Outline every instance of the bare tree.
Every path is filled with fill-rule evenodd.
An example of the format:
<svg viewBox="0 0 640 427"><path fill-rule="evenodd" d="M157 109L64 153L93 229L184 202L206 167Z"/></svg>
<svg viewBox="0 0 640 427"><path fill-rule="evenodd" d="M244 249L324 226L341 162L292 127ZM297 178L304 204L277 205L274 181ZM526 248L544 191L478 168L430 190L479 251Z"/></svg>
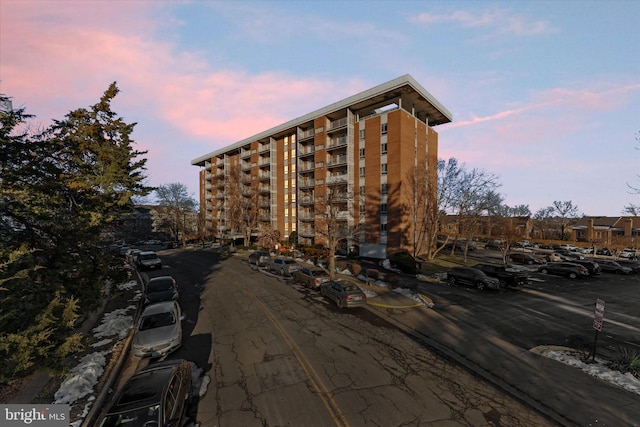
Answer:
<svg viewBox="0 0 640 427"><path fill-rule="evenodd" d="M186 245L187 231L192 227L187 227L187 224L191 225L193 215L197 207L197 203L192 195L189 195L187 188L184 184L175 182L164 185L160 185L155 191L157 201L159 210L176 241L182 235L183 246Z"/></svg>
<svg viewBox="0 0 640 427"><path fill-rule="evenodd" d="M629 203L629 205L625 206L623 212L629 215L636 216L640 215L640 204ZM631 184L627 183L627 185L630 190L630 194L640 195L640 187L636 186L632 186ZM636 136L636 141L640 146L640 131ZM640 147L636 147L635 149L640 151ZM638 176L640 179L640 174Z"/></svg>
<svg viewBox="0 0 640 427"><path fill-rule="evenodd" d="M467 172L463 170L457 183L454 198L458 223L456 239L461 235L464 239L463 251L465 263L468 251L470 239L474 233L481 218L500 205L502 201L502 197L495 191L500 185L496 176L483 170L474 168L471 172ZM452 249L455 250L455 241Z"/></svg>
<svg viewBox="0 0 640 427"><path fill-rule="evenodd" d="M534 227L536 227L539 229L541 238L546 239L550 238L549 219L553 217L554 211L553 207L540 208L533 216Z"/></svg>
<svg viewBox="0 0 640 427"><path fill-rule="evenodd" d="M316 234L323 237L329 252L329 273L331 278L335 277L336 257L336 253L338 246L341 241L353 239L357 235L358 229L358 224L354 220L351 209L356 204L356 197L352 192L348 191L347 186L327 186L324 196L316 196L314 208L315 216Z"/></svg>
<svg viewBox="0 0 640 427"><path fill-rule="evenodd" d="M578 216L578 207L573 205L572 201L554 201L551 207L560 219L561 221L561 240L566 240L566 229L570 222Z"/></svg>
<svg viewBox="0 0 640 427"><path fill-rule="evenodd" d="M249 246L252 233L257 230L259 215L259 200L258 181L250 174L243 172L239 165L234 165L226 177L225 187L226 193L227 215L230 220L229 224L233 233L242 234L245 246Z"/></svg>
<svg viewBox="0 0 640 427"><path fill-rule="evenodd" d="M425 207L424 210L425 214L421 222L417 227L420 231L420 236L424 236L424 247L427 259L431 260L436 256L439 251L443 249L447 242L447 238L440 242L438 238L445 217L451 210L454 203L457 184L463 171L456 158L450 158L446 161L438 159L437 178L437 189L429 189L421 185L415 185L416 191L420 191L425 190L424 195L415 199L420 203L424 203ZM431 190L431 194L426 193Z"/></svg>

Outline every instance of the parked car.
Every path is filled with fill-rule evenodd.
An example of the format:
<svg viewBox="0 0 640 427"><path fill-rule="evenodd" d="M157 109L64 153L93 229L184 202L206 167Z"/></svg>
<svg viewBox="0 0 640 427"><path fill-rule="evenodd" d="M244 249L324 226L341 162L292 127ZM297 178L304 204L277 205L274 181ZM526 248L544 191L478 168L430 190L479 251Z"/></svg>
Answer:
<svg viewBox="0 0 640 427"><path fill-rule="evenodd" d="M159 276L149 280L145 287L143 300L144 304L150 304L165 301L173 301L178 300L179 294L175 279L170 276Z"/></svg>
<svg viewBox="0 0 640 427"><path fill-rule="evenodd" d="M584 266L570 262L558 262L554 263L549 263L538 267L538 271L544 274L548 274L564 276L574 279L580 277L585 277L589 276L589 272Z"/></svg>
<svg viewBox="0 0 640 427"><path fill-rule="evenodd" d="M564 260L565 259L561 255L556 252L549 252L537 251L539 252L534 252L532 255L537 258L542 259L546 262L559 262Z"/></svg>
<svg viewBox="0 0 640 427"><path fill-rule="evenodd" d="M534 257L531 253L518 252L514 252L509 255L509 259L514 262L531 265L536 264L543 264L545 261L539 258Z"/></svg>
<svg viewBox="0 0 640 427"><path fill-rule="evenodd" d="M145 368L131 377L120 390L106 414L97 425L101 427L134 426L182 426L186 419L185 415L192 395L192 373L190 361L180 360L169 360L149 365Z"/></svg>
<svg viewBox="0 0 640 427"><path fill-rule="evenodd" d="M291 276L295 270L300 269L300 265L294 260L290 258L276 257L278 258L271 259L269 266L270 270L281 275L287 275Z"/></svg>
<svg viewBox="0 0 640 427"><path fill-rule="evenodd" d="M310 267L302 266L299 270L294 271L293 276L294 280L305 285L307 287L316 289L320 287L323 283L328 282L330 278L327 272L321 268L315 267Z"/></svg>
<svg viewBox="0 0 640 427"><path fill-rule="evenodd" d="M570 261L577 259L586 259L586 258L581 252L569 250L565 248L560 248L555 251L561 256L564 257L565 260Z"/></svg>
<svg viewBox="0 0 640 427"><path fill-rule="evenodd" d="M473 267L480 270L490 277L497 278L501 286L505 287L509 286L513 287L522 286L529 282L529 277L527 273L515 271L513 268L508 268L504 265L490 264L478 264Z"/></svg>
<svg viewBox="0 0 640 427"><path fill-rule="evenodd" d="M149 305L144 309L136 326L132 343L132 351L134 355L138 357L160 357L168 354L180 347L182 343L181 312L179 304L175 301L167 301Z"/></svg>
<svg viewBox="0 0 640 427"><path fill-rule="evenodd" d="M125 258L126 260L126 255L127 253L131 248L127 246L121 246L118 250L118 252L119 256Z"/></svg>
<svg viewBox="0 0 640 427"><path fill-rule="evenodd" d="M144 270L161 269L162 267L162 262L155 251L145 251L138 254L137 260L137 265L140 270Z"/></svg>
<svg viewBox="0 0 640 427"><path fill-rule="evenodd" d="M596 255L608 256L612 256L613 255L612 251L608 248L601 248L596 250Z"/></svg>
<svg viewBox="0 0 640 427"><path fill-rule="evenodd" d="M499 250L505 247L505 242L502 240L489 240L484 244L485 249L498 250Z"/></svg>
<svg viewBox="0 0 640 427"><path fill-rule="evenodd" d="M131 264L134 265L136 264L138 257L138 256L142 251L138 249L132 248L126 252L125 256L125 260Z"/></svg>
<svg viewBox="0 0 640 427"><path fill-rule="evenodd" d="M626 248L624 249L623 249L619 255L620 259L621 258L631 259L634 260L638 258L638 252L636 249Z"/></svg>
<svg viewBox="0 0 640 427"><path fill-rule="evenodd" d="M257 266L268 266L271 259L270 256L268 252L260 251L253 251L249 256L248 260L249 264L253 264Z"/></svg>
<svg viewBox="0 0 640 427"><path fill-rule="evenodd" d="M481 270L469 267L452 267L447 273L447 281L452 285L458 284L458 283L475 287L480 290L487 288L498 289L500 284L498 279L490 277Z"/></svg>
<svg viewBox="0 0 640 427"><path fill-rule="evenodd" d="M584 259L585 260L580 260L576 259L569 262L581 265L587 269L590 276L598 275L601 273L601 269L598 262L590 260Z"/></svg>
<svg viewBox="0 0 640 427"><path fill-rule="evenodd" d="M364 306L366 303L366 296L362 290L354 283L347 280L340 279L335 281L329 281L322 284L320 288L322 295L335 302L338 308L350 308Z"/></svg>
<svg viewBox="0 0 640 427"><path fill-rule="evenodd" d="M630 267L623 266L616 261L612 260L598 260L600 267L602 272L618 274L630 274L632 270Z"/></svg>
<svg viewBox="0 0 640 427"><path fill-rule="evenodd" d="M623 259L625 260L617 260L616 262L622 266L625 267L631 268L631 273L636 274L636 273L640 273L640 261L633 260L629 260Z"/></svg>
<svg viewBox="0 0 640 427"><path fill-rule="evenodd" d="M572 244L561 244L558 249L562 249L574 252L579 250L580 249L576 246Z"/></svg>

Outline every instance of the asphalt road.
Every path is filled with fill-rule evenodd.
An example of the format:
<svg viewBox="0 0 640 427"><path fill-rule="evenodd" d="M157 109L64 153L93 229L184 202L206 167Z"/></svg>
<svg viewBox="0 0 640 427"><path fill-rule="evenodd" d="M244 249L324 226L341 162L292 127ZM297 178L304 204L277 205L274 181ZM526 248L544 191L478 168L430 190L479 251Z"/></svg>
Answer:
<svg viewBox="0 0 640 427"><path fill-rule="evenodd" d="M332 425L341 426L453 425L468 426L538 426L553 425L550 421L497 388L444 358L437 355L366 309L340 311L314 291L302 288L290 281L258 270L239 257L220 260L212 252L171 250L160 253L166 268L150 276L170 274L176 278L180 291L180 301L185 317L183 321L184 343L170 358L186 358L196 363L210 380L206 393L199 398L192 415L200 426ZM452 310L456 304L450 302L444 309ZM460 290L459 295L466 296L467 290Z"/></svg>

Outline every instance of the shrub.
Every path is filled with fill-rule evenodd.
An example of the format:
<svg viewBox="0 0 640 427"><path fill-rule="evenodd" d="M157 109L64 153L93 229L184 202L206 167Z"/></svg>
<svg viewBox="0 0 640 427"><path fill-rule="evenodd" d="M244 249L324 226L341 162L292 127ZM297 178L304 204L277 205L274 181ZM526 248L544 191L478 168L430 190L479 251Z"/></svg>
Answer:
<svg viewBox="0 0 640 427"><path fill-rule="evenodd" d="M404 251L393 254L389 257L390 264L394 268L398 268L404 273L411 274L415 274L421 270L421 264L408 252Z"/></svg>

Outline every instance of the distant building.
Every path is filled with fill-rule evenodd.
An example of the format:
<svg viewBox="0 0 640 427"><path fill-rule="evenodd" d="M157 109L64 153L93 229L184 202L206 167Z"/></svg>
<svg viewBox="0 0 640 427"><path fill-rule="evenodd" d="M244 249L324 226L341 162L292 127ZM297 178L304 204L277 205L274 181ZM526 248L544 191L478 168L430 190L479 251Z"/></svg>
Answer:
<svg viewBox="0 0 640 427"><path fill-rule="evenodd" d="M580 218L571 228L573 237L575 241L593 243L599 246L623 246L636 248L640 246L640 217L635 216L602 217L592 216Z"/></svg>
<svg viewBox="0 0 640 427"><path fill-rule="evenodd" d="M382 258L396 251L411 250L417 231L413 228L425 215L424 211L417 212L410 206L414 201L410 176L416 168L426 168L427 195L435 198L437 182L438 136L432 127L451 122L452 114L408 74L325 107L193 160L192 164L200 167L200 206L206 229L215 236L221 236L230 229L229 204L233 199L228 186L228 180L240 170L239 180L249 188L257 188L259 212L257 229L277 230L283 240L295 235L299 244L308 245L325 245L319 211L327 201L332 188L344 189L343 194L353 194L352 199L332 200L341 212L337 218L345 229L358 230L352 242L363 256Z"/></svg>

